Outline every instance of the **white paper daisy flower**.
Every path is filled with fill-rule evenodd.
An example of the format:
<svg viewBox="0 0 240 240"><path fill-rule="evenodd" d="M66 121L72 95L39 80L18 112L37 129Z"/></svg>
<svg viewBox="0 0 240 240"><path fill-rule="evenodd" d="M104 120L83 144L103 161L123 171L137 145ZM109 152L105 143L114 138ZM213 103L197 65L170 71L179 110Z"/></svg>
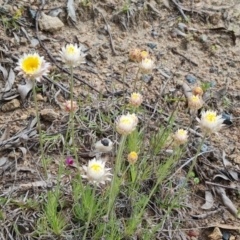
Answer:
<svg viewBox="0 0 240 240"><path fill-rule="evenodd" d="M81 51L81 47L78 47L77 44L68 44L64 47L62 47L62 50L60 52L61 58L62 56L62 60L66 65L68 67L72 66L74 67L78 66L82 63L85 63L85 54Z"/></svg>
<svg viewBox="0 0 240 240"><path fill-rule="evenodd" d="M213 111L209 110L205 112L203 111L201 115L201 119L196 118L199 123L200 127L204 134L208 135L213 133L217 133L221 128L223 126L223 122L224 120L221 115L218 116L216 112L217 111Z"/></svg>
<svg viewBox="0 0 240 240"><path fill-rule="evenodd" d="M45 57L41 57L36 53L32 53L34 54L24 54L23 57L20 58L15 69L15 70L19 71L19 75L24 75L22 76L30 80L35 80L40 82L43 76L47 75L48 71L49 73L50 64L45 61L44 58Z"/></svg>
<svg viewBox="0 0 240 240"><path fill-rule="evenodd" d="M111 181L111 177L112 175L109 171L112 169L110 168L106 168L105 166L105 162L104 162L101 160L96 160L95 158L89 161L87 166L83 166L83 171L84 169L85 174L82 175L82 178L87 178L90 183L98 185L101 183L101 184L105 184L106 181Z"/></svg>

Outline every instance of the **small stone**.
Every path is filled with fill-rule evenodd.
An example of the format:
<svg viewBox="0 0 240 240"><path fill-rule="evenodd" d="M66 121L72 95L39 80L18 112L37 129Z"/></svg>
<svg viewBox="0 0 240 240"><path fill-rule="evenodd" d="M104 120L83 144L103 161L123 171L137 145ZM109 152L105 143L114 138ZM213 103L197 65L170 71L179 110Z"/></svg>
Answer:
<svg viewBox="0 0 240 240"><path fill-rule="evenodd" d="M29 42L28 41L25 37L21 37L20 39L20 43L21 45L25 45Z"/></svg>
<svg viewBox="0 0 240 240"><path fill-rule="evenodd" d="M225 111L222 113L222 117L224 120L223 124L230 125L232 124L231 118L230 114Z"/></svg>
<svg viewBox="0 0 240 240"><path fill-rule="evenodd" d="M14 99L12 100L9 102L8 102L2 106L2 111L5 112L11 111L16 109L20 107L20 101L18 99Z"/></svg>
<svg viewBox="0 0 240 240"><path fill-rule="evenodd" d="M37 94L36 99L37 97L37 101L45 101L45 100L41 94Z"/></svg>
<svg viewBox="0 0 240 240"><path fill-rule="evenodd" d="M11 159L15 159L13 160L20 158L22 153L20 152L13 151L9 153L8 158Z"/></svg>
<svg viewBox="0 0 240 240"><path fill-rule="evenodd" d="M227 232L223 230L222 233L222 240L229 240L230 236L231 235Z"/></svg>
<svg viewBox="0 0 240 240"><path fill-rule="evenodd" d="M152 49L156 48L157 44L153 43L149 43L146 45Z"/></svg>
<svg viewBox="0 0 240 240"><path fill-rule="evenodd" d="M102 48L105 49L109 49L109 47L110 49L109 44L105 43L103 45L102 43Z"/></svg>
<svg viewBox="0 0 240 240"><path fill-rule="evenodd" d="M218 71L219 70L215 67L210 67L209 71L210 73L214 73Z"/></svg>
<svg viewBox="0 0 240 240"><path fill-rule="evenodd" d="M210 81L212 82L209 82L210 87L214 87L216 84L216 82L214 81Z"/></svg>
<svg viewBox="0 0 240 240"><path fill-rule="evenodd" d="M210 239L211 240L222 240L222 236L223 236L219 228L217 227L215 227L213 232L208 236Z"/></svg>
<svg viewBox="0 0 240 240"><path fill-rule="evenodd" d="M146 28L144 29L151 27L151 23L150 25L147 21L143 21L143 28Z"/></svg>
<svg viewBox="0 0 240 240"><path fill-rule="evenodd" d="M61 20L57 17L52 17L47 15L42 12L41 17L41 19L39 21L39 26L41 30L48 31L53 33L58 30L59 30L64 27L64 25Z"/></svg>
<svg viewBox="0 0 240 240"><path fill-rule="evenodd" d="M221 13L215 13L209 17L209 20L211 24L216 25L218 24L221 18Z"/></svg>
<svg viewBox="0 0 240 240"><path fill-rule="evenodd" d="M53 122L55 120L59 118L59 114L57 113L52 109L42 109L40 113L42 118L47 121Z"/></svg>
<svg viewBox="0 0 240 240"><path fill-rule="evenodd" d="M188 82L188 83L192 84L196 83L196 77L195 77L191 75L188 75L187 74L186 79Z"/></svg>
<svg viewBox="0 0 240 240"><path fill-rule="evenodd" d="M235 62L233 61L232 61L228 62L228 64L229 66L234 68L235 66L236 68Z"/></svg>
<svg viewBox="0 0 240 240"><path fill-rule="evenodd" d="M153 76L151 75L149 75L143 74L141 78L141 80L145 82L145 83L149 83L153 80Z"/></svg>
<svg viewBox="0 0 240 240"><path fill-rule="evenodd" d="M155 29L152 29L151 34L153 38L154 36L154 38L158 36L158 34Z"/></svg>
<svg viewBox="0 0 240 240"><path fill-rule="evenodd" d="M206 42L208 37L206 36L208 35L203 34L200 36L200 40L203 42Z"/></svg>

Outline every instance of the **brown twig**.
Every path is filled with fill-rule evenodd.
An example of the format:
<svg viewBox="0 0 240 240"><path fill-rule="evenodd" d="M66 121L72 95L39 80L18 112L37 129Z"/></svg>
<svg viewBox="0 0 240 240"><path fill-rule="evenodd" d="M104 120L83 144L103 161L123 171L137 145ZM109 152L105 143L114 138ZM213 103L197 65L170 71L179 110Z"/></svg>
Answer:
<svg viewBox="0 0 240 240"><path fill-rule="evenodd" d="M205 219L209 217L209 216L213 216L212 215L220 212L223 211L220 207L219 209L206 213L205 214L195 215L190 214L191 217L195 219Z"/></svg>
<svg viewBox="0 0 240 240"><path fill-rule="evenodd" d="M173 48L171 49L173 53L181 56L185 59L191 63L195 66L198 66L198 64L193 61L182 54L178 52L175 48Z"/></svg>
<svg viewBox="0 0 240 240"><path fill-rule="evenodd" d="M178 9L181 14L186 22L190 21L189 20L188 18L183 11L182 7L174 0L172 0L172 1Z"/></svg>
<svg viewBox="0 0 240 240"><path fill-rule="evenodd" d="M117 55L114 45L111 32L110 31L109 26L106 20L106 19L101 11L97 8L95 8L102 16L106 26L106 29L108 33L110 38L110 42L113 54L114 55L116 56Z"/></svg>
<svg viewBox="0 0 240 240"><path fill-rule="evenodd" d="M239 193L240 189L240 188L227 186L215 183L207 181L205 181L206 184L220 187L232 190L238 191Z"/></svg>

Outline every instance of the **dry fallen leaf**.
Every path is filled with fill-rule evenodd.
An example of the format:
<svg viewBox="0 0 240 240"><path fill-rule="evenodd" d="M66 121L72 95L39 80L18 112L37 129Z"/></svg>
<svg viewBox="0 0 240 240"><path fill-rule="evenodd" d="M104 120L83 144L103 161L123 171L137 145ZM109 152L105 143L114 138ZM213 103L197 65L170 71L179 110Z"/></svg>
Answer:
<svg viewBox="0 0 240 240"><path fill-rule="evenodd" d="M3 79L6 80L8 75L8 73L6 69L5 67L4 69L3 65L2 67L0 63L0 71L1 71L3 75Z"/></svg>
<svg viewBox="0 0 240 240"><path fill-rule="evenodd" d="M77 22L75 10L74 4L74 0L68 0L67 4L67 8L68 16L73 22L74 23L76 23Z"/></svg>
<svg viewBox="0 0 240 240"><path fill-rule="evenodd" d="M166 5L164 6L170 10L170 5L168 0L163 0L163 4Z"/></svg>
<svg viewBox="0 0 240 240"><path fill-rule="evenodd" d="M212 208L214 203L213 196L211 192L212 191L205 191L205 204L202 205L201 208L207 210Z"/></svg>
<svg viewBox="0 0 240 240"><path fill-rule="evenodd" d="M0 160L0 167L4 165L8 160L8 158L6 157L1 157Z"/></svg>
<svg viewBox="0 0 240 240"><path fill-rule="evenodd" d="M26 100L25 99L28 94L31 89L32 91L33 86L33 82L29 80L26 80L26 84L24 85L18 85L18 91L20 95L22 100Z"/></svg>
<svg viewBox="0 0 240 240"><path fill-rule="evenodd" d="M220 187L217 187L215 188L217 193L218 193L221 198L224 205L225 206L226 206L229 211L236 217L240 218L240 214L238 214L238 210L237 209L232 202L227 196L225 191L226 190Z"/></svg>
<svg viewBox="0 0 240 240"><path fill-rule="evenodd" d="M10 69L7 81L6 80L5 87L0 91L5 92L9 92L7 91L11 90L12 87L14 83L15 79L15 74L13 70L11 69Z"/></svg>
<svg viewBox="0 0 240 240"><path fill-rule="evenodd" d="M10 129L8 125L7 125L5 129L3 134L2 135L0 139L0 143L6 140L10 137Z"/></svg>

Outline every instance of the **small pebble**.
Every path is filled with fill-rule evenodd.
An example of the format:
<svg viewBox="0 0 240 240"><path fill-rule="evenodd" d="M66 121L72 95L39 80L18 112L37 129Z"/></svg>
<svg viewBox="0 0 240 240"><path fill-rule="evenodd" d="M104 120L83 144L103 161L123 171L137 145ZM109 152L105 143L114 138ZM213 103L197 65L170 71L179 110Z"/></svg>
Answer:
<svg viewBox="0 0 240 240"><path fill-rule="evenodd" d="M210 68L209 72L212 73L214 73L218 71L219 70L215 67L210 67Z"/></svg>
<svg viewBox="0 0 240 240"><path fill-rule="evenodd" d="M222 233L222 240L229 240L230 236L231 235L227 232L223 230Z"/></svg>
<svg viewBox="0 0 240 240"><path fill-rule="evenodd" d="M231 125L232 123L230 114L224 111L222 114L222 119L223 117L224 121L223 123L227 125Z"/></svg>
<svg viewBox="0 0 240 240"><path fill-rule="evenodd" d="M204 152L208 151L208 146L205 144L203 144L201 148L201 151Z"/></svg>
<svg viewBox="0 0 240 240"><path fill-rule="evenodd" d="M200 40L203 42L206 42L207 40L207 35L203 34L200 36Z"/></svg>
<svg viewBox="0 0 240 240"><path fill-rule="evenodd" d="M187 30L187 25L183 24L185 23L179 22L178 24L178 28L183 31L185 31L186 28Z"/></svg>
<svg viewBox="0 0 240 240"><path fill-rule="evenodd" d="M156 48L157 44L153 43L149 43L146 45L152 49Z"/></svg>
<svg viewBox="0 0 240 240"><path fill-rule="evenodd" d="M152 37L157 37L158 35L158 33L154 30L156 29L152 29L151 33Z"/></svg>
<svg viewBox="0 0 240 240"><path fill-rule="evenodd" d="M216 84L216 82L212 81L210 83L210 87L214 87Z"/></svg>
<svg viewBox="0 0 240 240"><path fill-rule="evenodd" d="M150 83L153 79L152 75L149 75L143 74L141 78L141 80L145 82L146 83Z"/></svg>
<svg viewBox="0 0 240 240"><path fill-rule="evenodd" d="M235 62L233 61L232 61L228 62L228 64L229 66L234 68L235 66Z"/></svg>
<svg viewBox="0 0 240 240"><path fill-rule="evenodd" d="M192 84L196 83L196 77L195 77L191 75L188 75L187 74L186 79L188 82L188 83Z"/></svg>

